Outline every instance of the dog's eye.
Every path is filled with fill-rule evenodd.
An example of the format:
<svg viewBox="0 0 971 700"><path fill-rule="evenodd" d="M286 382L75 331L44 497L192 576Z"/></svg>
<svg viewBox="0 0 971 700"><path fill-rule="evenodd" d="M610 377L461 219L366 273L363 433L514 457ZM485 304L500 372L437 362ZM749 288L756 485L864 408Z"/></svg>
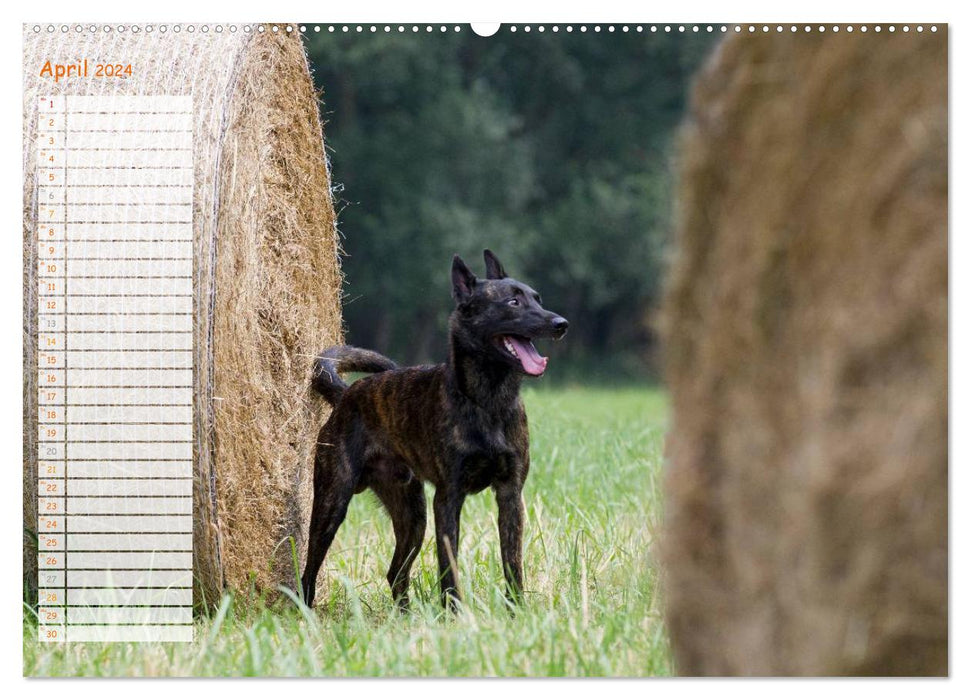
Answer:
<svg viewBox="0 0 971 700"><path fill-rule="evenodd" d="M507 303L510 306L516 307L520 305L519 299L514 297L508 300Z"/></svg>

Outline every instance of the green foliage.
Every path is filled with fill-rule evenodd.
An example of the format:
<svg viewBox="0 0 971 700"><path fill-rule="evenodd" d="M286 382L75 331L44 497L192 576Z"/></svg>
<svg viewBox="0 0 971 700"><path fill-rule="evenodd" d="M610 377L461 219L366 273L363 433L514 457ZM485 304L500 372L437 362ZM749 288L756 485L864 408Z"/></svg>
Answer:
<svg viewBox="0 0 971 700"><path fill-rule="evenodd" d="M523 607L510 616L502 588L494 498L488 492L469 498L463 513L458 581L467 602L455 620L443 615L438 603L432 522L413 575L413 613L402 617L393 609L384 575L394 546L389 520L372 497L356 497L325 564L319 602L312 612L288 596L270 606L252 591L225 597L215 613L196 622L195 641L189 644L47 644L37 642L36 620L29 610L24 618L24 675L61 676L270 676L491 676L642 676L674 673L658 595L658 569L651 553L661 519L660 478L667 405L663 394L643 389L616 390L564 389L525 392L532 433L532 466L524 497L527 510L524 555L527 591Z"/></svg>
<svg viewBox="0 0 971 700"><path fill-rule="evenodd" d="M334 181L337 185L347 280L345 311L351 342L376 348L406 362L443 358L445 319L450 308L448 273L451 255L457 251L479 267L482 247L495 249L511 273L539 289L550 307L571 319L571 336L550 351L573 362L595 355L608 367L617 351L643 353L652 341L646 313L657 301L671 212L671 142L684 108L690 76L713 42L709 36L630 33L509 33L483 38L466 31L460 33L348 35L324 33L308 36L308 48L322 96Z"/></svg>

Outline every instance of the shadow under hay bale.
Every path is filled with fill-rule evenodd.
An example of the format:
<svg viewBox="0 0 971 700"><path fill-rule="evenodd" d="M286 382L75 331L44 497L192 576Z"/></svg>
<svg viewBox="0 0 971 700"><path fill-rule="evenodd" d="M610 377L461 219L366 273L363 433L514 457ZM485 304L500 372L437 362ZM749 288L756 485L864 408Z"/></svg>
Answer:
<svg viewBox="0 0 971 700"><path fill-rule="evenodd" d="M665 559L667 618L679 673L687 675L939 675L948 673L947 185L948 165L947 31L875 34L741 35L724 41L697 85L681 151L681 183L675 258L666 295L666 372L672 396L673 426L667 447Z"/></svg>
<svg viewBox="0 0 971 700"><path fill-rule="evenodd" d="M271 589L278 583L294 584L294 568L288 537L296 539L302 557L311 486L311 452L326 407L309 392L312 355L321 347L341 342L340 279L337 236L316 97L300 37L296 32L186 31L180 33L124 34L99 31L25 38L24 119L24 446L25 582L30 589L36 582L37 474L37 400L36 345L37 319L36 184L34 180L36 103L38 94L121 94L194 95L194 235L194 572L196 605L211 604L226 586ZM126 55L137 69L127 81L39 80L34 69L45 61L111 60Z"/></svg>

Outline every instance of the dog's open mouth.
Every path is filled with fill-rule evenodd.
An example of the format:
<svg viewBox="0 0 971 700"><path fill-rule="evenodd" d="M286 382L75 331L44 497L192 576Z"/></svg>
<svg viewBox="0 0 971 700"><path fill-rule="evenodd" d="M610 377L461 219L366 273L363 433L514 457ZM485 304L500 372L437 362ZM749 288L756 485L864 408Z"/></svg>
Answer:
<svg viewBox="0 0 971 700"><path fill-rule="evenodd" d="M540 355L529 338L512 335L498 336L499 345L510 355L519 361L524 372L532 376L539 376L543 374L549 359Z"/></svg>

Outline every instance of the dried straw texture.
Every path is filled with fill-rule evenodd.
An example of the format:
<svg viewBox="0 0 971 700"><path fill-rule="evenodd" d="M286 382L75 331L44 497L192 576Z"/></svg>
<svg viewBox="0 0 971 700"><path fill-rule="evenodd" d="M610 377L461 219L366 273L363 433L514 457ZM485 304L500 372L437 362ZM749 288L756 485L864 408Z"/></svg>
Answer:
<svg viewBox="0 0 971 700"><path fill-rule="evenodd" d="M36 580L37 466L36 323L37 319L35 151L36 99L39 94L192 94L194 99L194 411L194 557L196 604L210 604L224 587L254 584L264 589L294 579L289 537L294 537L301 553L310 499L311 449L326 408L308 392L312 354L318 348L341 341L340 278L336 229L316 98L301 40L296 33L244 31L203 32L200 26L183 25L180 33L91 32L37 35L25 27L24 104L24 443L25 581L29 588ZM126 81L62 80L59 84L37 78L43 61L116 60L123 56L133 61L134 77Z"/></svg>
<svg viewBox="0 0 971 700"><path fill-rule="evenodd" d="M284 539L291 534L302 546L312 495L312 455L320 422L320 401L310 396L310 360L318 349L340 340L339 276L334 215L321 140L317 105L300 41L275 40L244 53L230 111L221 172L217 262L214 354L216 459L222 555L227 582L237 588L250 572L256 572L258 584L295 581L293 555ZM284 541L270 561L267 550Z"/></svg>
<svg viewBox="0 0 971 700"><path fill-rule="evenodd" d="M667 618L680 674L934 675L947 673L947 437L947 33L883 33L734 37L723 43L697 85L683 144L676 254L666 295L666 370L673 401L673 427L669 440L665 540Z"/></svg>

